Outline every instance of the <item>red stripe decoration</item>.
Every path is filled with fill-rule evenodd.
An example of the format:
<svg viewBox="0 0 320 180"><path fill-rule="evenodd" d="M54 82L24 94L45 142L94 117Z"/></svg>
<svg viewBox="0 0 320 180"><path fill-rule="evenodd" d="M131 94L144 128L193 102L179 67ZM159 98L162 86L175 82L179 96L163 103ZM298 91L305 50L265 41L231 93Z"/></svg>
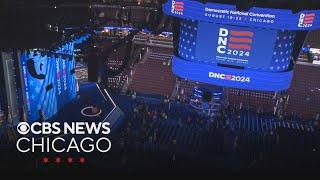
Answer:
<svg viewBox="0 0 320 180"><path fill-rule="evenodd" d="M230 37L229 40L230 42L237 43L247 43L252 44L252 39L250 38L242 38Z"/></svg>
<svg viewBox="0 0 320 180"><path fill-rule="evenodd" d="M305 14L305 17L315 17L315 13L311 13L309 14Z"/></svg>
<svg viewBox="0 0 320 180"><path fill-rule="evenodd" d="M175 5L182 5L183 7L184 3L185 2L175 2Z"/></svg>
<svg viewBox="0 0 320 180"><path fill-rule="evenodd" d="M251 46L250 45L242 44L236 44L228 43L228 48L232 49L245 50L249 50L250 51L251 50Z"/></svg>
<svg viewBox="0 0 320 180"><path fill-rule="evenodd" d="M307 17L305 18L303 19L305 20L314 20L314 17Z"/></svg>
<svg viewBox="0 0 320 180"><path fill-rule="evenodd" d="M183 11L184 9L184 2L175 2L174 9L177 11Z"/></svg>
<svg viewBox="0 0 320 180"><path fill-rule="evenodd" d="M311 20L313 21L305 21L302 23L307 24L311 24L315 21Z"/></svg>
<svg viewBox="0 0 320 180"><path fill-rule="evenodd" d="M183 11L185 9L181 8L175 8L176 11Z"/></svg>
<svg viewBox="0 0 320 180"><path fill-rule="evenodd" d="M235 31L231 30L230 33L232 36L240 36L253 37L254 33L249 31Z"/></svg>
<svg viewBox="0 0 320 180"><path fill-rule="evenodd" d="M184 10L184 6L182 5L175 5L174 8L176 11L183 11Z"/></svg>

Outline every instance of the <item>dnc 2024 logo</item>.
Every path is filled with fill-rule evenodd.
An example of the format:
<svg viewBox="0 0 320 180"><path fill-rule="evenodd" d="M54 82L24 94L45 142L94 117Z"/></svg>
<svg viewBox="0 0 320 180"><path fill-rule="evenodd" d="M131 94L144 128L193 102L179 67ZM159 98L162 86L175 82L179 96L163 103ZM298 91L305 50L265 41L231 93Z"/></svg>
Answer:
<svg viewBox="0 0 320 180"><path fill-rule="evenodd" d="M315 13L301 13L300 16L299 20L298 27L304 27L302 28L312 27L315 19L316 15Z"/></svg>
<svg viewBox="0 0 320 180"><path fill-rule="evenodd" d="M235 75L231 74L227 74L214 72L209 72L209 78L220 79L220 80L233 81L243 83L249 83L251 82L251 78L249 77Z"/></svg>
<svg viewBox="0 0 320 180"><path fill-rule="evenodd" d="M171 13L179 15L183 15L184 9L184 2L178 1L176 1L172 0Z"/></svg>
<svg viewBox="0 0 320 180"><path fill-rule="evenodd" d="M253 41L254 33L250 31L245 31L231 30L224 28L220 28L219 30L218 43L217 52L220 54L224 54L237 56L244 57L249 57L252 49L252 45Z"/></svg>

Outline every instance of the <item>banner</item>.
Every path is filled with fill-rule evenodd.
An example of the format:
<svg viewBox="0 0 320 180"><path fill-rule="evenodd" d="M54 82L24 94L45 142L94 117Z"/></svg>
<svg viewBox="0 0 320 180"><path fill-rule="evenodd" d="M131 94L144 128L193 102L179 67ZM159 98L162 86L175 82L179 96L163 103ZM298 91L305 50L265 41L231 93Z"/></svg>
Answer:
<svg viewBox="0 0 320 180"><path fill-rule="evenodd" d="M214 84L214 85L245 89L265 91L280 91L288 89L291 83L293 71L279 72L275 73L271 72L261 72L257 71L228 68L218 66L188 61L175 56L174 55L172 67L174 74L182 78L203 83Z"/></svg>

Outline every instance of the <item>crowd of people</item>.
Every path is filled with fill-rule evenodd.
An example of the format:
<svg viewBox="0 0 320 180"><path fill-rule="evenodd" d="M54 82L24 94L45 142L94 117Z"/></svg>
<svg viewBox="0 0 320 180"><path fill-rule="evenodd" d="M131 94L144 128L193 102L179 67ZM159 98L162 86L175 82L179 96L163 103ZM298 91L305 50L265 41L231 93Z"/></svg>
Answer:
<svg viewBox="0 0 320 180"><path fill-rule="evenodd" d="M156 151L163 149L169 150L175 159L177 152L187 152L196 149L196 151L188 152L193 156L227 156L237 154L237 158L243 158L249 162L261 160L275 154L300 153L316 152L320 150L319 137L319 130L311 131L303 131L299 129L284 127L275 128L266 126L273 126L266 123L261 124L263 131L256 131L249 129L242 125L244 118L253 117L256 121L266 119L270 117L270 115L259 113L252 109L247 109L243 107L231 106L224 106L216 116L210 117L192 110L192 108L180 101L173 101L166 98L161 102L157 102L139 101L135 99L136 103L132 110L132 116L130 116L122 132L123 144L132 142L137 146L148 147ZM188 146L185 144L193 144Z"/></svg>

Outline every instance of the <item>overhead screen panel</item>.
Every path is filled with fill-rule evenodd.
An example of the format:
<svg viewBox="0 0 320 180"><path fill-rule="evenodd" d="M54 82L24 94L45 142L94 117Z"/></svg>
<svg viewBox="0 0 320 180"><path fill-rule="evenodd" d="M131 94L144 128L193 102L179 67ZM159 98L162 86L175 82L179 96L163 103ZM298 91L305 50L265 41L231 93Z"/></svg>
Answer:
<svg viewBox="0 0 320 180"><path fill-rule="evenodd" d="M264 71L283 71L288 69L290 62L290 58L294 44L295 32L282 30L278 31L267 29L258 29L238 26L224 25L191 20L181 20L179 46L179 56L187 60L210 64L218 64L231 65L249 69L256 69Z"/></svg>

